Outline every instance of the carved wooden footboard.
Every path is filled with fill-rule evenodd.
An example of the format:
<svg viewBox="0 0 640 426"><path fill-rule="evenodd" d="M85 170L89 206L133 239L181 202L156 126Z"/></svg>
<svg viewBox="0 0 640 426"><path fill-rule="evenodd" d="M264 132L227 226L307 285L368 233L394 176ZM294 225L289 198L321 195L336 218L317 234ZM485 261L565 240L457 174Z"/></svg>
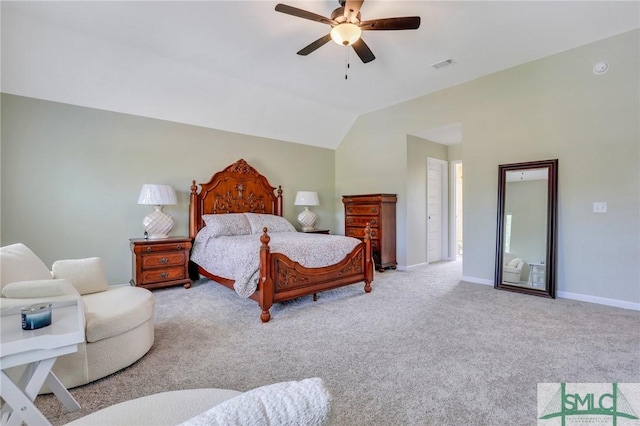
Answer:
<svg viewBox="0 0 640 426"><path fill-rule="evenodd" d="M261 320L267 323L270 319L270 308L275 303L312 294L314 298L318 292L364 281L364 292L370 292L373 279L373 265L371 249L371 230L367 224L363 242L359 243L344 259L333 265L320 268L307 268L279 253L270 253L268 229L264 228L261 237L259 277L258 287L251 298L257 301L261 308ZM200 193L194 180L192 184L190 200L190 238L194 239L196 235L205 225L202 216L206 214L242 213L246 212L271 214L283 216L282 190L280 186L274 196L275 187L270 186L268 180L242 159L223 170L214 174L208 183L201 184ZM234 280L214 275L197 265L197 271L202 275L233 289Z"/></svg>
<svg viewBox="0 0 640 426"><path fill-rule="evenodd" d="M373 279L373 264L371 253L370 227L366 225L364 241L355 247L343 260L336 264L321 268L307 268L279 253L271 253L268 245L270 238L265 227L261 239L260 281L257 292L261 294L258 301L262 309L261 320L266 323L270 318L269 310L274 303L313 294L315 299L315 295L320 292L363 281L365 293L371 292L371 283Z"/></svg>

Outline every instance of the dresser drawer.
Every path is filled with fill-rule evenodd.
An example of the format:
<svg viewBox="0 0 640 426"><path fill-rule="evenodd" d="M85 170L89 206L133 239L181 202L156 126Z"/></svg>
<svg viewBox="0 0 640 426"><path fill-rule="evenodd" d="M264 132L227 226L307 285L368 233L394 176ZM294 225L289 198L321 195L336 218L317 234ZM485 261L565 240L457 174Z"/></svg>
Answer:
<svg viewBox="0 0 640 426"><path fill-rule="evenodd" d="M160 282L185 279L185 269L182 267L173 267L175 268L170 268L150 270L146 270L142 272L142 284L156 283Z"/></svg>
<svg viewBox="0 0 640 426"><path fill-rule="evenodd" d="M147 255L142 256L142 268L145 269L161 267L172 266L181 266L185 264L185 255L184 251L170 252Z"/></svg>
<svg viewBox="0 0 640 426"><path fill-rule="evenodd" d="M354 204L350 205L346 205L345 210L347 215L371 215L375 216L379 215L380 211L380 206L373 204Z"/></svg>
<svg viewBox="0 0 640 426"><path fill-rule="evenodd" d="M188 242L181 242L177 243L169 243L155 244L135 245L134 250L137 253L151 253L158 252L177 251L181 251L186 249L190 249L192 243Z"/></svg>
<svg viewBox="0 0 640 426"><path fill-rule="evenodd" d="M368 222L371 228L378 228L379 221L377 217L363 216L347 216L345 220L345 225L348 226L365 227Z"/></svg>
<svg viewBox="0 0 640 426"><path fill-rule="evenodd" d="M365 235L365 228L363 227L347 227L345 231L345 235L348 236L363 239ZM371 231L371 238L374 239L378 239L380 234L379 230L372 228Z"/></svg>

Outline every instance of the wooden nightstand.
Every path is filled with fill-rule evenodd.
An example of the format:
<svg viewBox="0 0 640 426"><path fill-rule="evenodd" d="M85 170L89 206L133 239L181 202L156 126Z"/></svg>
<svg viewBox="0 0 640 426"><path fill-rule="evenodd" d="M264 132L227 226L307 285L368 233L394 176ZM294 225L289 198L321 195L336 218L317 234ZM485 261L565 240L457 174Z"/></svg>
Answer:
<svg viewBox="0 0 640 426"><path fill-rule="evenodd" d="M189 254L192 245L190 237L170 237L165 239L149 240L141 238L130 238L130 247L132 254L132 274L131 285L152 289L177 285L184 285L185 289L191 287L188 270Z"/></svg>
<svg viewBox="0 0 640 426"><path fill-rule="evenodd" d="M299 231L305 233L324 234L330 234L330 230L326 229L314 229L312 230L307 230L309 231L301 230Z"/></svg>

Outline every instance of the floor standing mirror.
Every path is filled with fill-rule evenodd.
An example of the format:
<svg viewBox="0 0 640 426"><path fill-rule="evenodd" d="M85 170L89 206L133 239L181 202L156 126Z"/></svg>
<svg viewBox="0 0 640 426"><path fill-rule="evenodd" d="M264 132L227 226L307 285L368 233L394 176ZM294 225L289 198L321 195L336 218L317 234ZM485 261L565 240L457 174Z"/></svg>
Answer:
<svg viewBox="0 0 640 426"><path fill-rule="evenodd" d="M494 288L552 298L556 297L556 221L557 199L557 177L558 159L499 165L497 240L495 276Z"/></svg>

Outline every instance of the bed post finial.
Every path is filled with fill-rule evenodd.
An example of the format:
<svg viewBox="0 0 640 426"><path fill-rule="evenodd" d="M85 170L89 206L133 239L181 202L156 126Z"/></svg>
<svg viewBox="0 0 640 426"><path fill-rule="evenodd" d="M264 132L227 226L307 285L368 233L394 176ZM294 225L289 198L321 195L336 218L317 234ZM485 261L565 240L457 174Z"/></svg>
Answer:
<svg viewBox="0 0 640 426"><path fill-rule="evenodd" d="M198 215L197 208L198 205L197 200L197 187L196 182L194 179L190 188L191 192L190 194L189 215L189 236L193 241L199 229L199 220L201 220L200 215Z"/></svg>
<svg viewBox="0 0 640 426"><path fill-rule="evenodd" d="M371 283L373 280L373 266L371 244L371 231L370 222L367 222L365 228L364 233L364 237L365 251L364 249L365 259L364 263L365 271L365 286L364 288L366 293L371 292Z"/></svg>
<svg viewBox="0 0 640 426"><path fill-rule="evenodd" d="M259 281L258 285L259 295L259 303L262 309L260 318L262 322L268 322L270 319L270 308L273 304L274 284L271 275L270 249L269 245L270 237L267 233L267 227L263 227L263 233L260 238L261 243L260 254Z"/></svg>
<svg viewBox="0 0 640 426"><path fill-rule="evenodd" d="M283 216L283 199L282 195L283 191L282 190L281 185L279 185L277 190L276 205L276 215L281 216Z"/></svg>

